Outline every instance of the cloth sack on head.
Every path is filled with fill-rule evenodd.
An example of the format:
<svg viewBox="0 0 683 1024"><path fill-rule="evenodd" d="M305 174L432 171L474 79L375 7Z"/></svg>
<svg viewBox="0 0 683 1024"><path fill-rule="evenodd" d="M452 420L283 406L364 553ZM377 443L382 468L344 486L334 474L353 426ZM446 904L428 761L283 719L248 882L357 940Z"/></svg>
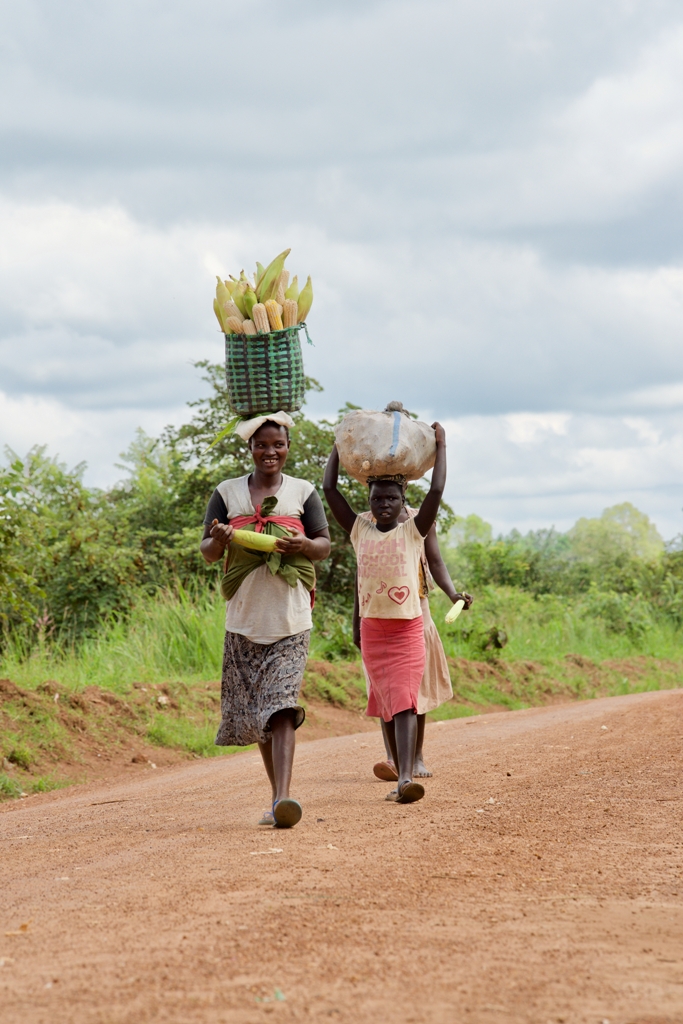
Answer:
<svg viewBox="0 0 683 1024"><path fill-rule="evenodd" d="M248 420L242 421L236 425L234 432L246 442L250 439L253 434L267 421L273 422L289 429L294 426L294 421L288 414L283 411L258 416Z"/></svg>

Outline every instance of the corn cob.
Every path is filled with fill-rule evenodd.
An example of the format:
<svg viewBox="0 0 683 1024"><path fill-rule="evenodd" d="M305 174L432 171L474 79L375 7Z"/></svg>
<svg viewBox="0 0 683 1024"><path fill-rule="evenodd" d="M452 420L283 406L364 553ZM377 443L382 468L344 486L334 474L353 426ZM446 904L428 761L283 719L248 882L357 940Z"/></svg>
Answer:
<svg viewBox="0 0 683 1024"><path fill-rule="evenodd" d="M275 297L276 301L282 306L284 305L285 293L288 286L289 278L289 271L283 270L278 283L277 291Z"/></svg>
<svg viewBox="0 0 683 1024"><path fill-rule="evenodd" d="M296 301L292 299L285 299L283 306L283 320L284 328L293 327L298 323L298 305Z"/></svg>
<svg viewBox="0 0 683 1024"><path fill-rule="evenodd" d="M269 299L264 303L267 314L271 330L283 330L283 323L281 315L283 308L278 302L273 299Z"/></svg>
<svg viewBox="0 0 683 1024"><path fill-rule="evenodd" d="M234 302L242 316L246 318L247 313L244 301L244 296L247 286L245 282L237 282L232 292L232 301Z"/></svg>
<svg viewBox="0 0 683 1024"><path fill-rule="evenodd" d="M252 319L258 333L269 333L270 328L267 311L264 305L260 303L258 303L252 307Z"/></svg>
<svg viewBox="0 0 683 1024"><path fill-rule="evenodd" d="M313 291L310 275L306 284L299 295L298 302L298 319L300 323L305 320L311 308L313 300Z"/></svg>
<svg viewBox="0 0 683 1024"><path fill-rule="evenodd" d="M256 328L253 321L250 319L245 319L242 324L242 329L244 334L249 335L256 335Z"/></svg>
<svg viewBox="0 0 683 1024"><path fill-rule="evenodd" d="M445 617L445 622L449 624L455 621L464 607L465 602L461 599L460 599L454 603L454 604Z"/></svg>
<svg viewBox="0 0 683 1024"><path fill-rule="evenodd" d="M223 281L217 275L216 298L222 310L227 302L230 300L230 294Z"/></svg>
<svg viewBox="0 0 683 1024"><path fill-rule="evenodd" d="M266 552L271 552L275 549L276 537L262 533L256 533L251 531L236 529L233 534L232 541L240 546Z"/></svg>
<svg viewBox="0 0 683 1024"><path fill-rule="evenodd" d="M244 294L244 304L247 318L251 317L253 307L258 301L255 290L250 286L248 286Z"/></svg>
<svg viewBox="0 0 683 1024"><path fill-rule="evenodd" d="M241 312L233 300L225 303L224 307L226 318L229 317L235 318L241 322L245 319Z"/></svg>
<svg viewBox="0 0 683 1024"><path fill-rule="evenodd" d="M267 267L256 289L258 297L260 302L264 302L269 299L273 298L276 293L280 276L284 268L284 263L291 249L287 249L277 256Z"/></svg>
<svg viewBox="0 0 683 1024"><path fill-rule="evenodd" d="M224 322L224 318L217 299L213 299L213 307L215 314L220 326L222 333L228 333L226 326Z"/></svg>
<svg viewBox="0 0 683 1024"><path fill-rule="evenodd" d="M230 333L235 334L245 333L243 326L244 320L241 320L234 316L228 316L226 323Z"/></svg>

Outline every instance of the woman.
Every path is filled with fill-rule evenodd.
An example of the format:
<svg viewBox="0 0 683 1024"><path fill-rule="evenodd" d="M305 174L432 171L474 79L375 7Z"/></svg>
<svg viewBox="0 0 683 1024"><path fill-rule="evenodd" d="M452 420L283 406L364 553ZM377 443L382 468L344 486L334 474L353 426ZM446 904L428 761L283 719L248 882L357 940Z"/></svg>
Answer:
<svg viewBox="0 0 683 1024"><path fill-rule="evenodd" d="M370 680L367 715L383 718L394 764L398 767L398 786L386 797L400 803L409 803L421 799L425 792L423 785L413 782L417 732L418 694L425 667L425 647L424 624L419 597L419 568L425 538L435 522L446 479L446 447L443 427L435 422L436 457L429 489L417 514L400 523L404 502L405 479L394 476L369 478L369 500L372 517L368 519L356 514L338 489L339 454L335 445L328 461L323 484L326 500L337 522L350 536L358 562L358 590L363 658Z"/></svg>
<svg viewBox="0 0 683 1024"><path fill-rule="evenodd" d="M313 484L282 473L290 447L289 430L294 421L282 412L240 423L236 432L248 443L255 467L251 474L219 483L208 504L200 552L209 564L224 558L227 548L226 569L221 588L227 602L221 697L222 720L216 739L216 745L247 745L257 742L272 789L272 808L264 813L259 824L290 828L302 818L301 805L289 796L295 744L295 731L304 722L305 712L297 703L308 652L315 581L313 562L327 558L331 546L324 508ZM253 525L256 531L277 535L276 550L270 555L252 552L230 544L235 528Z"/></svg>

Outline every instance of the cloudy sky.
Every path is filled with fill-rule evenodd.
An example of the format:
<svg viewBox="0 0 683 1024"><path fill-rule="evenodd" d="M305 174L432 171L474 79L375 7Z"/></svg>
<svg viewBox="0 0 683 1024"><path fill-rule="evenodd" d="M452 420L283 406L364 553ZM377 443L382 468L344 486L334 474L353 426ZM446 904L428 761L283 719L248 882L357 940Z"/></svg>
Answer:
<svg viewBox="0 0 683 1024"><path fill-rule="evenodd" d="M291 246L290 270L313 277L317 297L309 321L315 346L305 353L307 370L325 386L308 407L316 415L331 414L347 400L375 408L394 398L449 428L449 498L460 513L478 512L501 530L569 524L627 499L652 516L665 538L682 532L683 380L683 8L667 0L408 0L288 0L117 0L4 0L0 41L0 440L21 454L39 442L71 463L88 460L88 481L104 486L118 478L115 462L139 425L151 433L188 415L185 403L203 392L193 360L223 356L211 306L215 273L236 272Z"/></svg>

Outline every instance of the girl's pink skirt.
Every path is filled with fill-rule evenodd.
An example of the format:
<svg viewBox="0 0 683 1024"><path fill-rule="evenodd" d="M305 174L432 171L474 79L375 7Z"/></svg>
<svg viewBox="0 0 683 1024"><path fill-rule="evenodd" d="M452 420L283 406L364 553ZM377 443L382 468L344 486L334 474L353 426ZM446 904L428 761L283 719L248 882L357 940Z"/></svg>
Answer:
<svg viewBox="0 0 683 1024"><path fill-rule="evenodd" d="M395 619L361 618L361 640L362 656L370 681L370 688L366 716L381 717L388 722L399 712L411 709L417 714L417 700L425 665L424 621L421 615L413 619Z"/></svg>

